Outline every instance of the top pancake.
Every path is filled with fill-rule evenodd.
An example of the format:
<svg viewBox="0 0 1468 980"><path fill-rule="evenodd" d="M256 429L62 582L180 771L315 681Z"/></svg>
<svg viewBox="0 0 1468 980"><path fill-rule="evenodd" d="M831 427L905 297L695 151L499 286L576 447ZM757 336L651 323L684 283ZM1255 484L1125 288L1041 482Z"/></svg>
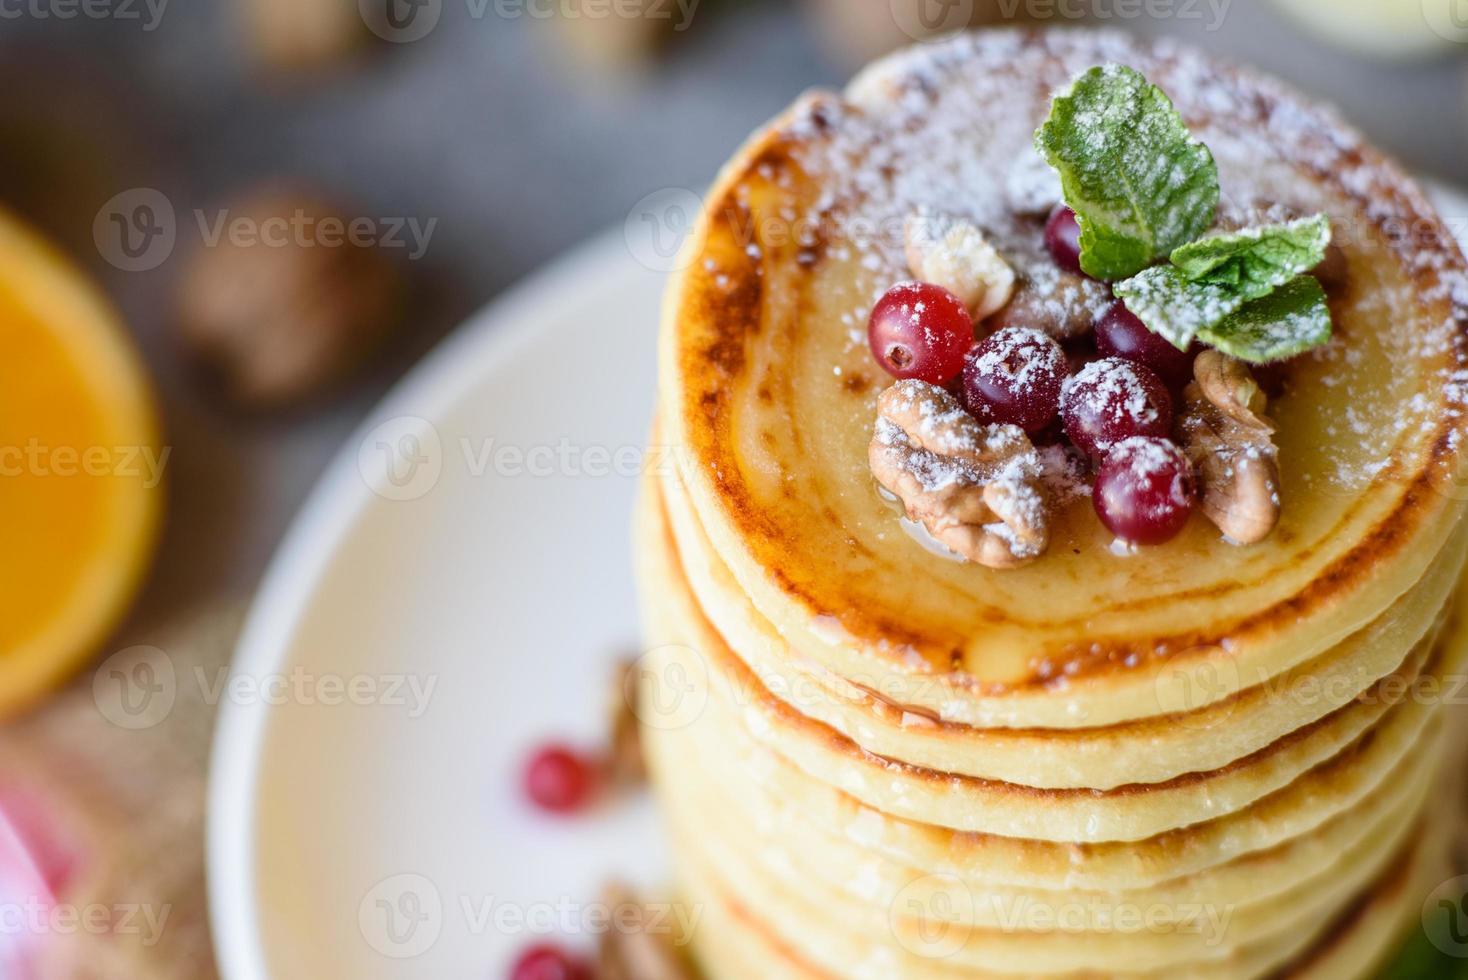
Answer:
<svg viewBox="0 0 1468 980"><path fill-rule="evenodd" d="M809 95L745 145L711 190L690 260L670 289L662 345L662 433L678 450L678 475L711 542L748 595L797 650L840 672L937 679L942 692L913 699L975 723L1075 726L1162 712L1152 684L1161 668L1226 655L1252 684L1322 651L1374 619L1420 578L1464 510L1461 464L1468 288L1462 256L1417 188L1351 129L1276 83L1167 44L1149 45L1104 32L986 32L899 54L867 70L842 95ZM1015 217L1015 203L1039 164L1030 143L1054 92L1087 68L1110 61L1132 65L1167 92L1217 160L1225 200L1243 208L1273 203L1330 214L1350 266L1349 282L1331 297L1336 339L1288 365L1283 393L1271 402L1282 471L1282 522L1266 542L1233 547L1199 514L1176 540L1126 556L1115 553L1087 498L1056 499L1050 550L1030 566L998 571L933 555L903 530L896 510L879 495L866 462L878 393L890 382L867 350L864 325L875 297L909 274L902 254L902 221L921 206L966 217L987 231L1003 254L1038 243L1038 220ZM1007 700L1064 702L1063 708L1009 714L993 705ZM991 709L963 711L973 699L992 699Z"/></svg>

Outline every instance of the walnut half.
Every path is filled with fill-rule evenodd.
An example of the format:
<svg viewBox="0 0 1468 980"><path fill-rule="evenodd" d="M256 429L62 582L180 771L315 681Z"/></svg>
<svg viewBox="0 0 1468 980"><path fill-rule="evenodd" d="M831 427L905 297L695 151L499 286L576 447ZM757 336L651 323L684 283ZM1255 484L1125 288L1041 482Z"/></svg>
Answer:
<svg viewBox="0 0 1468 980"><path fill-rule="evenodd" d="M1234 543L1244 545L1264 540L1276 526L1280 512L1277 449L1272 442L1273 424L1264 414L1266 398L1245 364L1214 350L1205 350L1194 361L1194 380L1184 391L1185 408L1177 423L1181 443L1199 471L1203 491L1202 511Z"/></svg>
<svg viewBox="0 0 1468 980"><path fill-rule="evenodd" d="M1026 564L1045 552L1049 537L1048 504L1041 485L1039 458L1024 431L1014 426L982 425L960 407L956 399L941 388L918 380L903 380L891 386L879 396L876 429L869 447L869 464L878 483L901 500L911 518L921 523L938 542L961 556L995 569Z"/></svg>

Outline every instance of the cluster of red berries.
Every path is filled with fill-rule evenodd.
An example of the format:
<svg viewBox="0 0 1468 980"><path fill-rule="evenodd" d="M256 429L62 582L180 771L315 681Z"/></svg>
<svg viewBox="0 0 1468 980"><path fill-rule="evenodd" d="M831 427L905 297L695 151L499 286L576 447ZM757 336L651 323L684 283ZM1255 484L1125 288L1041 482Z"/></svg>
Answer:
<svg viewBox="0 0 1468 980"><path fill-rule="evenodd" d="M1171 440L1174 394L1191 378L1193 353L1181 351L1148 329L1118 300L1094 323L1094 352L1067 352L1056 340L1037 330L1008 326L976 344L970 313L952 293L932 283L904 282L892 287L873 307L867 335L874 356L894 378L922 380L949 389L980 422L1017 425L1041 440L1053 431L1058 417L1066 438L1098 467L1092 498L1102 523L1119 538L1135 544L1159 544L1175 536L1186 523L1195 499L1192 465ZM1055 263L1066 271L1081 275L1078 225L1071 209L1060 207L1047 220L1044 240Z"/></svg>

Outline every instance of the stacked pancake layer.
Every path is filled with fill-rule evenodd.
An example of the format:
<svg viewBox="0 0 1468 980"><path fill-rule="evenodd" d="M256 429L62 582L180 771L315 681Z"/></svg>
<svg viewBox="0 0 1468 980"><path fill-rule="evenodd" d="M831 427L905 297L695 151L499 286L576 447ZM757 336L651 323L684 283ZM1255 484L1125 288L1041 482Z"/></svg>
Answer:
<svg viewBox="0 0 1468 980"><path fill-rule="evenodd" d="M1350 131L1273 84L1168 48L1141 48L1106 34L983 34L897 57L868 70L842 97L813 95L756 137L729 166L710 195L694 260L669 292L656 437L677 463L648 477L636 522L636 555L648 644L642 703L650 765L677 849L686 897L702 909L695 950L710 977L1368 976L1399 939L1429 889L1448 874L1445 841L1453 819L1443 768L1459 743L1445 707L1468 654L1468 620L1455 613L1468 542L1460 477L1465 310L1462 259L1412 185ZM883 234L917 206L957 210L1017 250L1030 227L1014 214L1015 174L1052 91L1094 63L1128 62L1164 88L1217 158L1226 191L1333 216L1351 267L1348 287L1332 300L1337 339L1293 366L1277 404L1285 515L1272 538L1248 549L1228 545L1199 517L1175 543L1131 555L1114 554L1088 506L1057 491L1052 552L1027 568L995 571L934 555L908 535L863 468L880 378L858 335L873 295L903 277L900 243Z"/></svg>

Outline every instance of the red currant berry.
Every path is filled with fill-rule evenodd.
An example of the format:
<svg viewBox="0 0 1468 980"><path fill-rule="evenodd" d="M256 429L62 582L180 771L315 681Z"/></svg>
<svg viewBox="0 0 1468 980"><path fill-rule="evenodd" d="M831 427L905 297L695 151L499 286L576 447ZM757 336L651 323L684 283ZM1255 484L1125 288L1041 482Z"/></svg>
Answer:
<svg viewBox="0 0 1468 980"><path fill-rule="evenodd" d="M1111 446L1133 436L1167 437L1173 425L1172 399L1167 389L1155 373L1141 364L1116 358L1104 358L1090 363L1065 383L1061 401L1061 413L1067 435L1076 446L1093 458L1103 458Z"/></svg>
<svg viewBox="0 0 1468 980"><path fill-rule="evenodd" d="M1100 469L1093 491L1093 503L1103 524L1119 538L1130 543L1149 545L1161 544L1177 535L1186 523L1193 506L1195 487L1191 463L1171 440L1149 437L1131 437L1119 443L1111 449Z"/></svg>
<svg viewBox="0 0 1468 980"><path fill-rule="evenodd" d="M600 771L595 762L567 747L553 744L541 748L529 758L523 774L525 792L529 799L542 809L557 813L572 813L585 807L594 796L600 781Z"/></svg>
<svg viewBox="0 0 1468 980"><path fill-rule="evenodd" d="M917 379L943 386L962 369L965 355L974 343L972 319L963 304L949 291L929 283L903 282L891 288L875 305L869 321L869 343L874 356L887 372L898 379Z"/></svg>
<svg viewBox="0 0 1468 980"><path fill-rule="evenodd" d="M1137 362L1150 368L1170 387L1179 388L1192 379L1194 351L1182 351L1144 325L1142 321L1128 310L1119 300L1098 320L1095 330L1097 348L1103 356L1120 358Z"/></svg>
<svg viewBox="0 0 1468 980"><path fill-rule="evenodd" d="M1085 275L1080 263L1080 228L1074 211L1064 205L1058 205L1046 222L1044 234L1045 243L1054 261L1064 270L1079 275Z"/></svg>
<svg viewBox="0 0 1468 980"><path fill-rule="evenodd" d="M968 354L963 371L964 405L981 422L1016 425L1032 433L1042 430L1057 416L1062 384L1068 373L1066 355L1057 342L1039 331L1026 328L1011 327L1000 330L982 342Z"/></svg>
<svg viewBox="0 0 1468 980"><path fill-rule="evenodd" d="M554 945L541 945L526 950L515 963L511 973L511 980L592 980L593 971L586 961Z"/></svg>

